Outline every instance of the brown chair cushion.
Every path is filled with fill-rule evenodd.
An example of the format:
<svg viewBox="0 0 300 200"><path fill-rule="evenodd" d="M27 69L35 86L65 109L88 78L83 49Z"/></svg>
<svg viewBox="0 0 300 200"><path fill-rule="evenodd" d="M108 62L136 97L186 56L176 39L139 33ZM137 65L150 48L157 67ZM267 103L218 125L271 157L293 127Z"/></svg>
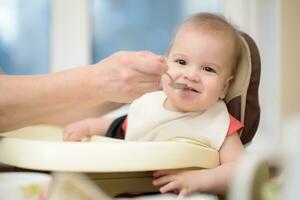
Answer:
<svg viewBox="0 0 300 200"><path fill-rule="evenodd" d="M250 36L242 32L240 33L248 45L248 48L250 55L248 55L250 61L249 66L250 70L249 71L250 75L249 79L247 83L243 89L244 90L239 96L232 95L231 98L227 99L227 106L230 113L235 117L244 123L244 129L240 133L240 137L243 144L249 143L253 138L257 130L259 122L260 116L260 108L259 103L258 90L260 78L261 65L259 52L257 47L254 41Z"/></svg>

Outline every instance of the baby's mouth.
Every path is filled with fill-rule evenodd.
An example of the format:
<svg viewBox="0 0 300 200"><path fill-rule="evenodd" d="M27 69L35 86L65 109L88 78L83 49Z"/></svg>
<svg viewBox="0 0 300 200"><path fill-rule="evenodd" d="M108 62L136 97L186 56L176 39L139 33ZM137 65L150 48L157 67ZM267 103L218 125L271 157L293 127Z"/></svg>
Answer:
<svg viewBox="0 0 300 200"><path fill-rule="evenodd" d="M186 86L188 87L186 87L182 90L187 91L191 91L192 92L199 93L201 92L196 89L192 87Z"/></svg>

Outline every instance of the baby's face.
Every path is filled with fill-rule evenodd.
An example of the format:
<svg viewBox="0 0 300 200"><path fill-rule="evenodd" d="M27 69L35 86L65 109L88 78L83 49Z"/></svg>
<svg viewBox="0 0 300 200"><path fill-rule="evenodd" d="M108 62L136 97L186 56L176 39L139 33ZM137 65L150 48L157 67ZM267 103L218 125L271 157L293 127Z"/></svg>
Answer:
<svg viewBox="0 0 300 200"><path fill-rule="evenodd" d="M231 77L230 63L231 63L232 47L226 43L226 39L217 34L203 31L188 26L180 29L175 38L167 59L167 63L169 67L168 71L175 81L187 84L188 88L179 90L172 88L168 85L169 81L168 77L163 76L162 81L163 89L167 95L167 99L165 103L165 107L170 110L183 112L204 111L218 101L218 99L225 97Z"/></svg>

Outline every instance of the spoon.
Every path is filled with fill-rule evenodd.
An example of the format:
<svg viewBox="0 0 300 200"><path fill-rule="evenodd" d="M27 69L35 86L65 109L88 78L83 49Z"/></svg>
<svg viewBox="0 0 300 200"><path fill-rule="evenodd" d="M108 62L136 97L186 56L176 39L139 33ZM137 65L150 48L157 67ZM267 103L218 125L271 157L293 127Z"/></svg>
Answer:
<svg viewBox="0 0 300 200"><path fill-rule="evenodd" d="M173 88L174 89L183 89L187 87L187 84L183 83L179 83L174 81L170 74L166 73L167 77L168 76L170 80L169 86Z"/></svg>

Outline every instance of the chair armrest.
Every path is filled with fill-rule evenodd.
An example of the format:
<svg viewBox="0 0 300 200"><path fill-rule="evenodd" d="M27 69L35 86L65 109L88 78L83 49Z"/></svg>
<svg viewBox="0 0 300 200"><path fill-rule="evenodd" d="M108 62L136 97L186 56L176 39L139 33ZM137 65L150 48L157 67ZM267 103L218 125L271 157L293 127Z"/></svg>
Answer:
<svg viewBox="0 0 300 200"><path fill-rule="evenodd" d="M269 180L268 158L266 154L261 154L245 153L240 161L233 178L228 194L229 200L261 200L263 195L262 194L262 188L265 183Z"/></svg>

